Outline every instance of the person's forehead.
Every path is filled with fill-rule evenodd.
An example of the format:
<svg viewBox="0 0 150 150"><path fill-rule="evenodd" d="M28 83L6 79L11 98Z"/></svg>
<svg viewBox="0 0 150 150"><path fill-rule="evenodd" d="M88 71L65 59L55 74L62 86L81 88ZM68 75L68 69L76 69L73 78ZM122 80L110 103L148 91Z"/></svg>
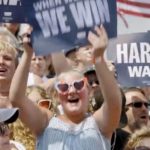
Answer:
<svg viewBox="0 0 150 150"><path fill-rule="evenodd" d="M4 57L2 56L8 56L14 58L15 58L15 53L12 51L8 50L2 51L0 49L0 56Z"/></svg>
<svg viewBox="0 0 150 150"><path fill-rule="evenodd" d="M77 49L78 50L80 50L90 48L93 46L91 45L84 45L86 46L82 46Z"/></svg>
<svg viewBox="0 0 150 150"><path fill-rule="evenodd" d="M71 81L78 80L84 77L79 73L77 72L67 72L69 73L62 74L59 78L60 81L63 81L61 80L69 82Z"/></svg>
<svg viewBox="0 0 150 150"><path fill-rule="evenodd" d="M73 74L67 74L67 75L62 77L61 79L65 80L63 81L69 81L67 82L72 81L76 80L81 79L81 76L80 76Z"/></svg>
<svg viewBox="0 0 150 150"><path fill-rule="evenodd" d="M33 58L38 59L44 59L45 61L45 57L41 55L35 56L37 55L33 55L32 58L33 60Z"/></svg>
<svg viewBox="0 0 150 150"><path fill-rule="evenodd" d="M140 91L136 90L131 90L133 91L129 91L125 93L126 99L126 104L127 104L134 101L147 101L146 98Z"/></svg>

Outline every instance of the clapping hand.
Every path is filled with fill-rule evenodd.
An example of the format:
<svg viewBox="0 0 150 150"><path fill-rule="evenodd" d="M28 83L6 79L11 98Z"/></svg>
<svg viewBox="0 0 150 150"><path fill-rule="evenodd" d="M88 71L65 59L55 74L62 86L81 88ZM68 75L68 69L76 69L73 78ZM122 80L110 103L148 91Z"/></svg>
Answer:
<svg viewBox="0 0 150 150"><path fill-rule="evenodd" d="M95 29L96 33L90 31L88 35L88 39L90 43L93 47L93 56L95 59L101 56L102 58L103 56L103 55L108 43L108 39L107 34L103 26L102 25L99 27L95 27Z"/></svg>

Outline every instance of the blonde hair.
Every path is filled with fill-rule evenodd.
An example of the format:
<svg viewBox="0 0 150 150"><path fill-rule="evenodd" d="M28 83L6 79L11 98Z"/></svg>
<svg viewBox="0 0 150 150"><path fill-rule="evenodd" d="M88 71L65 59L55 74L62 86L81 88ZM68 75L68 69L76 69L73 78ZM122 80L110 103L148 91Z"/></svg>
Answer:
<svg viewBox="0 0 150 150"><path fill-rule="evenodd" d="M55 84L54 83L51 85L52 86L48 88L47 91L49 95L51 95L52 104L53 108L53 113L56 114L58 113L58 108L57 108L59 104L58 100L59 102L58 98L58 94L55 88Z"/></svg>
<svg viewBox="0 0 150 150"><path fill-rule="evenodd" d="M27 150L35 150L36 140L36 138L33 134L29 129L29 128L24 125L19 118L17 121L10 125L10 128L12 132L12 136L11 139L12 139L19 142L23 144Z"/></svg>
<svg viewBox="0 0 150 150"><path fill-rule="evenodd" d="M76 69L71 69L73 70L70 70L63 72L56 77L57 81L58 81L65 77L66 75L71 74L75 74L79 76L77 77L83 78L84 76L84 74L80 71Z"/></svg>
<svg viewBox="0 0 150 150"><path fill-rule="evenodd" d="M26 90L26 94L27 96L31 93L33 92L31 91L37 91L41 96L41 97L45 99L49 98L49 96L47 94L45 89L40 86L36 85L31 85L33 86L28 86Z"/></svg>
<svg viewBox="0 0 150 150"><path fill-rule="evenodd" d="M134 149L138 146L140 146L141 141L145 138L150 138L150 127L148 126L143 126L141 129L137 130L132 134L127 143L124 150L136 150Z"/></svg>
<svg viewBox="0 0 150 150"><path fill-rule="evenodd" d="M37 91L40 95L42 98L43 99L49 99L47 100L51 101L51 103L52 103L50 108L51 112L54 112L54 104L51 94L49 94L47 90L46 91L43 87L36 85L31 85L33 86L28 86L26 89L26 95L29 96L31 92L32 94L33 91ZM37 100L37 104L39 101L40 100Z"/></svg>
<svg viewBox="0 0 150 150"><path fill-rule="evenodd" d="M0 41L0 52L7 53L9 53L14 54L12 55L16 58L18 53L17 52L16 48L8 42L1 40Z"/></svg>

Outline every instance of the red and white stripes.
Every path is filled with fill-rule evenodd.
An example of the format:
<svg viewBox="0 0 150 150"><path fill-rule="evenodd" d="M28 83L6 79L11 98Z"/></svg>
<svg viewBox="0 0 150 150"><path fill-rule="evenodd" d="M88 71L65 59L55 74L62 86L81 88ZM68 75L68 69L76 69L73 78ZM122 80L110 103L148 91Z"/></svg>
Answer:
<svg viewBox="0 0 150 150"><path fill-rule="evenodd" d="M117 6L118 12L130 15L139 16L143 17L150 18L150 0L117 0Z"/></svg>

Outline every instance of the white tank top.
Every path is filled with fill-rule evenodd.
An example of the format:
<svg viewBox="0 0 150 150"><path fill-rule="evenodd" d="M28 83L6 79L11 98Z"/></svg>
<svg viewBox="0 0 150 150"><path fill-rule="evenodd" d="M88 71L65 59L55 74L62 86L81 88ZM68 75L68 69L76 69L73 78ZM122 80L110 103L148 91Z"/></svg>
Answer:
<svg viewBox="0 0 150 150"><path fill-rule="evenodd" d="M42 135L38 137L37 142L37 150L110 150L110 140L104 137L100 132L93 116L90 116L85 119L80 123L76 125L70 125L64 122L58 118L57 117L53 117L50 121L48 126L45 130Z"/></svg>

